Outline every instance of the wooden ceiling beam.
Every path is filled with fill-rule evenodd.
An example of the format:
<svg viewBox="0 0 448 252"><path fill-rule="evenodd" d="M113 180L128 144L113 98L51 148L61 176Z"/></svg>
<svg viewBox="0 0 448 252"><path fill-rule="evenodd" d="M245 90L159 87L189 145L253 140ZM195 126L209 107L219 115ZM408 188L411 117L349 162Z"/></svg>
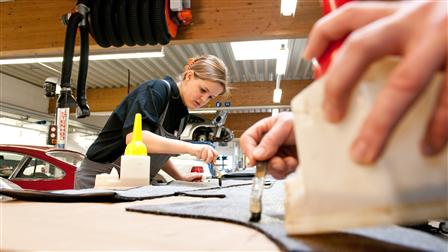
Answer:
<svg viewBox="0 0 448 252"><path fill-rule="evenodd" d="M180 29L179 34L170 44L196 43L251 40L306 37L315 21L322 15L319 1L299 1L295 17L283 17L280 13L280 0L194 0L192 4L193 22L190 26ZM75 0L44 1L40 0L22 0L19 1L0 3L0 23L1 27L0 38L0 57L5 58L23 56L37 56L62 55L66 28L60 21L60 17L71 10L76 4ZM104 51L91 39L91 52ZM130 50L142 50L146 48L137 46ZM119 48L111 48L115 51L127 49L124 47Z"/></svg>

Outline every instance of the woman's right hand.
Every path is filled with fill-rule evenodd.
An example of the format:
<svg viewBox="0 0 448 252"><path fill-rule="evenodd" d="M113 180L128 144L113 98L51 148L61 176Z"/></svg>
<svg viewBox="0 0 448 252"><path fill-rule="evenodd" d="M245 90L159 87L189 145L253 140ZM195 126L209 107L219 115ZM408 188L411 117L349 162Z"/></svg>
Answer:
<svg viewBox="0 0 448 252"><path fill-rule="evenodd" d="M204 144L191 144L191 146L189 154L190 154L197 157L197 158L206 162L207 163L214 163L216 160L218 154L210 145Z"/></svg>

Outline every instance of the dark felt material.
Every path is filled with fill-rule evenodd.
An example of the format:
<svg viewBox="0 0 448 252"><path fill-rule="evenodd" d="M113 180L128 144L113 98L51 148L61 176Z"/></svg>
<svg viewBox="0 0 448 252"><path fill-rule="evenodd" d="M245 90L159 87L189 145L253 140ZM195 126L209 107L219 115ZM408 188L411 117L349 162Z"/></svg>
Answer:
<svg viewBox="0 0 448 252"><path fill-rule="evenodd" d="M50 202L117 202L124 201L116 198L116 193L112 191L106 192L107 191L72 194L54 193L45 191L29 190L24 190L0 189L0 195L2 195L21 200L27 201Z"/></svg>
<svg viewBox="0 0 448 252"><path fill-rule="evenodd" d="M199 192L206 189L214 189L219 188L216 180L212 180L212 182L208 183L174 181L168 184L140 187L124 190L89 189L71 190L46 191L26 190L15 190L0 188L0 195L3 195L21 200L47 202L117 202L132 201L172 196L210 197L222 198L226 196L217 190L213 192L209 191ZM231 187L250 184L252 182L235 180L227 180L223 182L223 187ZM197 191L199 193L192 193Z"/></svg>
<svg viewBox="0 0 448 252"><path fill-rule="evenodd" d="M222 199L204 201L158 205L149 205L133 206L126 209L129 211L133 211L157 214L216 220L234 223L257 229L278 245L280 249L290 251L410 251L417 250L436 251L448 251L448 241L423 232L408 228L393 226L358 229L328 234L288 237L284 228L284 183L277 182L270 188L265 188L263 194L263 207L261 219L258 223L249 222L250 215L249 208L249 198L251 186L244 186L224 188L219 190L204 190L191 192L191 194L214 193L225 193L226 197Z"/></svg>

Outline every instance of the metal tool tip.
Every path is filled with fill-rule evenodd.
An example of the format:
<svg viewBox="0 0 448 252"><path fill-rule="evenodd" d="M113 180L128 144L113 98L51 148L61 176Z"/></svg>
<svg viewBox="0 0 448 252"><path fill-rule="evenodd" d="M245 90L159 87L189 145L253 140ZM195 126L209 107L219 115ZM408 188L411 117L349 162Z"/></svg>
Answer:
<svg viewBox="0 0 448 252"><path fill-rule="evenodd" d="M251 213L251 217L249 221L252 222L259 222L261 218L261 213Z"/></svg>

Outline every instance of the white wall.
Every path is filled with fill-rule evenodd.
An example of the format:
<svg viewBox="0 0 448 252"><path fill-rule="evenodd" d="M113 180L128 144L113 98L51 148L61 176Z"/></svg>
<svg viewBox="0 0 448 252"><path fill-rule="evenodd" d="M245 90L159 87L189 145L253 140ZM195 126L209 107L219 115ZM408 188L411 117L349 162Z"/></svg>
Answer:
<svg viewBox="0 0 448 252"><path fill-rule="evenodd" d="M41 88L21 80L0 73L0 102L4 104L13 105L23 110L30 110L44 114L48 114L48 99L44 94L43 87ZM45 125L39 125L32 122L37 120L25 120L13 119L5 117L5 113L2 113L0 120L0 144L15 144L38 145L46 145L49 122ZM88 147L96 137L96 135L86 135L85 133L73 132L69 132L68 138L67 149L75 150L85 154ZM89 118L88 123L95 125L98 124L102 126L107 118ZM2 109L0 105L0 112L4 112Z"/></svg>
<svg viewBox="0 0 448 252"><path fill-rule="evenodd" d="M3 124L4 119L0 119L0 144L14 144L33 145L37 145L41 146L46 145L47 139L48 125L31 125L25 126L30 128L24 128L20 126L12 126ZM68 135L68 136L66 149L74 150L85 154L88 148L93 142L97 136L95 135L86 135L85 133L71 132ZM20 125L20 122L15 123ZM35 129L30 129L31 127Z"/></svg>
<svg viewBox="0 0 448 252"><path fill-rule="evenodd" d="M9 76L4 74L0 74L0 102L4 103L13 104L23 108L25 108L44 113L48 113L48 99L49 98L45 97L43 88L35 86L31 84Z"/></svg>
<svg viewBox="0 0 448 252"><path fill-rule="evenodd" d="M15 144L38 145L45 145L46 143L47 136L46 132L40 132L42 131L21 128L17 126L0 125L0 129L1 135L0 140L0 144Z"/></svg>

